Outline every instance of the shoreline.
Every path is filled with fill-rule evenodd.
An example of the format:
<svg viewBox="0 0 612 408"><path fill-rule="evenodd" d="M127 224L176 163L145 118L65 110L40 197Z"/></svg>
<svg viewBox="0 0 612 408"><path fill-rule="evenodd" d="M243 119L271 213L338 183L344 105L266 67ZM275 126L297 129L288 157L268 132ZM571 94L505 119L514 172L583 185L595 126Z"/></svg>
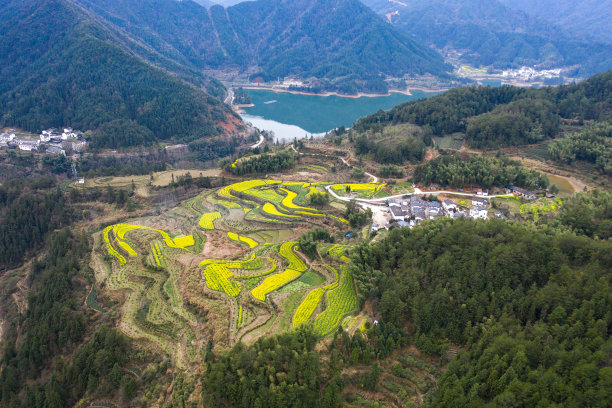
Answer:
<svg viewBox="0 0 612 408"><path fill-rule="evenodd" d="M245 113L243 109L243 108L254 107L255 105L251 103L252 104L232 104L231 107L236 113L240 114Z"/></svg>
<svg viewBox="0 0 612 408"><path fill-rule="evenodd" d="M357 99L363 97L373 98L378 97L387 97L394 93L403 94L409 96L413 96L412 91L419 91L429 93L443 92L445 90L414 87L408 88L404 91L400 90L391 90L385 94L375 94L363 93L361 92L355 95L340 94L336 92L331 92L317 93L276 88L261 86L263 87L251 86L242 86L243 89L256 90L262 90L271 91L277 93L288 93L298 95L327 97L334 96L345 98Z"/></svg>

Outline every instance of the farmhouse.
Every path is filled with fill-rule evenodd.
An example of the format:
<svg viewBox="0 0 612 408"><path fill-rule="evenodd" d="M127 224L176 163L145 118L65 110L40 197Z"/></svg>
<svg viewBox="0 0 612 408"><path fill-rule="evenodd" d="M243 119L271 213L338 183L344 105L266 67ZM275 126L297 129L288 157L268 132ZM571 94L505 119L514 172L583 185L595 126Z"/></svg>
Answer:
<svg viewBox="0 0 612 408"><path fill-rule="evenodd" d="M443 214L442 207L440 203L436 201L433 201L428 203L427 212L430 219L431 219L442 216Z"/></svg>
<svg viewBox="0 0 612 408"><path fill-rule="evenodd" d="M418 208L417 208L413 210L412 215L413 218L415 222L419 222L426 219L427 218L425 213L422 209Z"/></svg>
<svg viewBox="0 0 612 408"><path fill-rule="evenodd" d="M389 207L390 212L394 220L404 220L407 215L408 217L409 213L409 212L405 211L401 206L395 206L395 205Z"/></svg>
<svg viewBox="0 0 612 408"><path fill-rule="evenodd" d="M462 218L466 217L466 213L458 211L451 214L449 214L451 218L455 219Z"/></svg>
<svg viewBox="0 0 612 408"><path fill-rule="evenodd" d="M15 140L16 137L15 134L2 133L1 135L0 133L0 141L8 143L9 142Z"/></svg>
<svg viewBox="0 0 612 408"><path fill-rule="evenodd" d="M79 137L79 135L71 128L64 128L63 132L61 135L62 140L74 139L78 139Z"/></svg>
<svg viewBox="0 0 612 408"><path fill-rule="evenodd" d="M48 146L46 152L50 154L61 154L65 156L65 151L60 147L55 146L51 145L53 146Z"/></svg>
<svg viewBox="0 0 612 408"><path fill-rule="evenodd" d="M488 203L489 202L485 199L476 197L473 197L472 200L472 205L475 207L479 206L481 207L485 207Z"/></svg>
<svg viewBox="0 0 612 408"><path fill-rule="evenodd" d="M447 199L442 202L442 205L444 209L447 213L454 212L455 212L459 209L458 208L454 201L450 200L451 199Z"/></svg>
<svg viewBox="0 0 612 408"><path fill-rule="evenodd" d="M528 200L532 200L536 199L537 193L537 192L524 189L517 187L516 186L513 190L515 196L516 196L527 199Z"/></svg>
<svg viewBox="0 0 612 408"><path fill-rule="evenodd" d="M18 144L19 149L23 151L31 151L37 149L39 143L38 141L34 141L20 140Z"/></svg>
<svg viewBox="0 0 612 408"><path fill-rule="evenodd" d="M476 219L480 218L481 219L486 219L488 218L488 214L487 210L483 207L479 206L476 206L470 210L470 217Z"/></svg>

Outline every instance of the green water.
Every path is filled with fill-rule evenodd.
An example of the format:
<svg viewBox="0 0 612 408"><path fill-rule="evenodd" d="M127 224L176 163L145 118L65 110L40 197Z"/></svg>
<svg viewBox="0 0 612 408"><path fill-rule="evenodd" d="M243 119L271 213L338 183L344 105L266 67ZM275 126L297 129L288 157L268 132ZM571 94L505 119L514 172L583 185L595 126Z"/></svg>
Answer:
<svg viewBox="0 0 612 408"><path fill-rule="evenodd" d="M575 192L574 188L571 183L567 180L567 178L554 175L550 174L546 174L547 178L548 176L549 181L552 185L556 185L559 190L560 193L572 194Z"/></svg>
<svg viewBox="0 0 612 408"><path fill-rule="evenodd" d="M349 127L358 119L381 109L385 110L404 102L428 97L435 94L412 90L413 96L393 92L390 96L349 98L334 96L323 96L301 95L286 93L278 93L267 90L247 90L252 99L254 106L245 109L244 119L252 122L256 127L264 126L274 128L275 133L281 132L285 138L303 137L305 132L316 134L322 133L341 126Z"/></svg>

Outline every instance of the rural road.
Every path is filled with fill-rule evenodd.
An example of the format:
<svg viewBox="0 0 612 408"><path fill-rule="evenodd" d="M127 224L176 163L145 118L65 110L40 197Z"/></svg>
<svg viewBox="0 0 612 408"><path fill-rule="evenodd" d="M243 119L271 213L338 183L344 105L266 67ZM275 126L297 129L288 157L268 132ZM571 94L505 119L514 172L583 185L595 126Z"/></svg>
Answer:
<svg viewBox="0 0 612 408"><path fill-rule="evenodd" d="M259 141L253 145L252 144L251 149L254 149L260 146L265 140L264 135L260 133L259 137L260 137Z"/></svg>
<svg viewBox="0 0 612 408"><path fill-rule="evenodd" d="M224 101L225 104L230 105L231 105L234 98L234 92L230 87L228 90L228 94Z"/></svg>
<svg viewBox="0 0 612 408"><path fill-rule="evenodd" d="M400 198L405 196L416 195L434 195L445 194L462 196L471 197L478 197L487 199L494 198L505 197L509 197L509 195L501 195L481 196L473 194L441 190L437 191L422 191L416 187L414 193L409 193L399 194L391 196L381 198L371 199L367 199L343 197L336 194L331 187L333 185L329 185L325 187L329 193L335 198L342 201L349 201L354 200L359 203L377 205L381 205L386 201L390 199Z"/></svg>
<svg viewBox="0 0 612 408"><path fill-rule="evenodd" d="M374 183L378 183L379 180L378 177L377 177L370 173L366 172L363 173L372 179L371 182Z"/></svg>

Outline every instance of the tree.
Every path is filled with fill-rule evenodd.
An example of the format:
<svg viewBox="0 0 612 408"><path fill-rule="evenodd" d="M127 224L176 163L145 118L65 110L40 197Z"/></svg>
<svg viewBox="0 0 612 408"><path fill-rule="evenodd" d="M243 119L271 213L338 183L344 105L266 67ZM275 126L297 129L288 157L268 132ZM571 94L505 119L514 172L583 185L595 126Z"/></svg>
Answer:
<svg viewBox="0 0 612 408"><path fill-rule="evenodd" d="M125 395L128 400L132 400L135 396L139 386L137 381L135 378L131 377L128 381L124 383L124 388L123 386L124 393Z"/></svg>

